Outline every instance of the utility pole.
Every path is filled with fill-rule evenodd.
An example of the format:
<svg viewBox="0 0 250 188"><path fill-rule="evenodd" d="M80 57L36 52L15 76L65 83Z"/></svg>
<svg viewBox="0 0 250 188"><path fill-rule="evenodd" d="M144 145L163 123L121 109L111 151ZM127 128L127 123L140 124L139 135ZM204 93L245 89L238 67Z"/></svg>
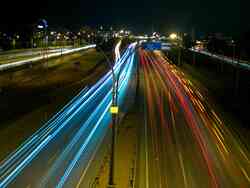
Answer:
<svg viewBox="0 0 250 188"><path fill-rule="evenodd" d="M62 50L63 46L63 38L60 43L61 43L61 48L60 46L61 50L61 55L62 57L63 48Z"/></svg>
<svg viewBox="0 0 250 188"><path fill-rule="evenodd" d="M240 74L239 63L239 62L240 61L238 58L237 63L235 67L235 89L234 87L235 92L235 96L238 97L239 91ZM234 65L234 63L236 59L236 45L234 41L232 40L233 55L232 56L232 62Z"/></svg>
<svg viewBox="0 0 250 188"><path fill-rule="evenodd" d="M118 110L119 110L117 106L117 98L116 87L117 89L116 81L113 81L112 98L112 106L110 112L111 110L112 118L112 128L111 132L112 136L111 145L111 149L110 166L110 170L109 181L108 188L112 188L115 187L114 179L115 163L115 154L116 136L117 118Z"/></svg>
<svg viewBox="0 0 250 188"><path fill-rule="evenodd" d="M47 26L45 29L45 56L46 66L48 70L48 50L49 42L49 38L47 30Z"/></svg>
<svg viewBox="0 0 250 188"><path fill-rule="evenodd" d="M196 40L195 37L195 28L192 28L192 45L194 45ZM193 65L195 65L196 61L196 53L197 52L193 51L193 63L192 61Z"/></svg>
<svg viewBox="0 0 250 188"><path fill-rule="evenodd" d="M179 47L178 54L178 64L180 67L182 63L181 62L181 50L182 46L181 42L182 44L181 39L182 41L181 33L179 33L178 37L179 35L179 40L177 37L178 49Z"/></svg>
<svg viewBox="0 0 250 188"><path fill-rule="evenodd" d="M232 60L231 58L232 64L234 64L235 58L235 45L236 45L234 40L232 40L230 46L232 46Z"/></svg>
<svg viewBox="0 0 250 188"><path fill-rule="evenodd" d="M119 113L118 100L118 92L119 86L118 88L119 82L119 80L123 67L120 67L120 69L117 75L116 76L113 69L113 65L112 67L113 77L112 97L112 105L110 109L110 111L112 115L112 136L111 151L110 166L109 179L108 188L113 188L116 186L114 181L115 163L116 158L115 157L116 136L116 134L117 130ZM130 53L124 61L125 63L132 53ZM110 63L109 63L110 65L112 64ZM126 63L122 64L125 65L125 64ZM104 55L106 56L105 53Z"/></svg>
<svg viewBox="0 0 250 188"><path fill-rule="evenodd" d="M41 21L40 19L38 26L37 24L37 28L41 30L42 34L42 53L43 51L42 55L44 55L45 60L45 64L47 60L46 59L48 58L47 49L48 41L48 37L47 32L48 24L46 20L42 19ZM48 67L48 61L47 63L47 69Z"/></svg>
<svg viewBox="0 0 250 188"><path fill-rule="evenodd" d="M181 66L181 48L179 44L178 57L178 65Z"/></svg>
<svg viewBox="0 0 250 188"><path fill-rule="evenodd" d="M111 132L112 136L111 145L111 151L110 164L109 175L109 179L108 188L112 188L115 187L114 179L115 163L115 154L116 136L117 118L119 109L118 108L117 104L118 98L117 100L118 94L118 85L119 79L120 78L116 77L113 66L108 58L101 48L101 51L106 59L107 59L112 72L112 77L113 81L112 86L112 105L110 109L110 111L112 115L112 123Z"/></svg>
<svg viewBox="0 0 250 188"><path fill-rule="evenodd" d="M111 141L111 152L110 163L108 188L114 188L115 186L114 180L115 162L115 152L116 136L116 132L117 122L118 112L119 110L117 105L118 99L118 90L119 74L116 76L115 74L113 65L108 57L105 53L100 47L99 49L100 51L107 61L109 66L111 70L112 76L112 104L110 109L110 113L112 114L112 128L111 132L112 136Z"/></svg>

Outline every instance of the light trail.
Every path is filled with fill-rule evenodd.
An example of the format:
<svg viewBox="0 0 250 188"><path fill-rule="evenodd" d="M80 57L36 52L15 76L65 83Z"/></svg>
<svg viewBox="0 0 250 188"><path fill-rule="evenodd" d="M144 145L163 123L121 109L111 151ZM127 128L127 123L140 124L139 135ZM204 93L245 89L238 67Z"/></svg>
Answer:
<svg viewBox="0 0 250 188"><path fill-rule="evenodd" d="M121 57L120 53L120 49L122 41L120 40L117 44L115 48L115 61L117 62Z"/></svg>
<svg viewBox="0 0 250 188"><path fill-rule="evenodd" d="M142 68L145 90L147 122L149 128L151 133L148 142L151 152L149 152L150 186L165 187L201 187L199 186L208 187L249 187L250 183L248 179L250 172L250 167L248 162L249 153L233 132L223 122L209 103L209 100L203 92L188 80L184 74L174 65L168 63L160 52L149 52L140 50L140 63ZM158 160L153 160L157 156Z"/></svg>
<svg viewBox="0 0 250 188"><path fill-rule="evenodd" d="M39 185L42 187L48 185L53 181L54 185L63 185L72 175L75 166L73 162L78 162L79 158L83 155L88 158L91 152L97 143L101 142L104 137L110 123L110 115L107 111L111 104L112 74L110 70L108 73L101 78L98 82L88 89L86 88L70 101L70 103L59 112L46 124L33 135L20 147L5 160L0 164L0 187L6 187L13 184L17 184L25 186L28 184L36 187ZM126 50L122 57L118 60L114 66L114 71L116 75L122 68L119 82L119 89L118 104L122 105L132 73L134 70L134 53L135 43ZM59 152L52 164L45 169L38 172L39 176L33 178L31 182L25 182L22 176L32 173L32 169L43 164L38 163L42 159L47 158L47 161L50 161L49 157L44 154L51 150L54 150ZM58 176L59 173L65 177L60 183L55 181L58 177L54 179L50 177ZM65 142L65 139L68 139L67 144L62 144L59 149L58 145L61 141ZM107 120L102 121L103 117ZM68 163L67 161L72 161L72 163ZM84 162L82 166L86 165ZM54 158L54 155L50 157Z"/></svg>
<svg viewBox="0 0 250 188"><path fill-rule="evenodd" d="M97 94L102 90L103 86L104 85L108 83L112 78L111 71L110 71L94 85L87 91L87 89L83 89L76 97L59 112L47 123L41 128L29 139L18 149L12 154L5 161L1 162L0 168L0 172L1 172L5 169L3 168L8 168L11 164L16 162L15 159L16 158L20 157L24 153L34 145L34 140L38 140L49 134L51 134L56 135L63 127L64 126L58 127L63 121L64 121L68 118L69 119L68 115L72 114L73 110L76 112L72 115L74 116L78 111L74 109L80 108L78 109L84 108L84 104L85 105L91 100L97 97ZM129 51L126 51L126 52L122 58L117 64L114 68L116 73L117 73L123 62L127 57L129 55ZM55 129L58 129L53 133L51 132ZM62 124L66 126L66 123ZM84 100L88 100L86 101L84 103Z"/></svg>
<svg viewBox="0 0 250 188"><path fill-rule="evenodd" d="M44 59L44 55L41 55L41 56L28 59L5 64L1 64L0 67L0 71L4 71L8 69L17 67L25 65L32 64L35 62L36 62L40 61ZM78 48L65 50L63 52L59 52L53 53L46 55L47 60L49 58L57 57L59 56L68 54L84 50L92 48L94 48L97 46L94 44L92 45L90 45Z"/></svg>

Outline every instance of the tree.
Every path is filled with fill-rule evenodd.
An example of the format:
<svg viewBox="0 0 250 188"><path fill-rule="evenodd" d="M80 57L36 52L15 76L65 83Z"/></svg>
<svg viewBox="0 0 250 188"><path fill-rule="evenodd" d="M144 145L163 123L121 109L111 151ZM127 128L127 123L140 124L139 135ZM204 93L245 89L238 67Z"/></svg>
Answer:
<svg viewBox="0 0 250 188"><path fill-rule="evenodd" d="M250 31L249 31L245 33L240 37L239 45L240 47L241 58L248 60L250 59L250 44L249 46L250 42Z"/></svg>
<svg viewBox="0 0 250 188"><path fill-rule="evenodd" d="M194 41L192 41L192 37L189 35L184 35L183 38L183 44L184 48L189 49L187 48L192 48L190 47L194 46Z"/></svg>
<svg viewBox="0 0 250 188"><path fill-rule="evenodd" d="M212 37L209 41L207 45L208 52L209 51L213 53L224 53L222 54L226 53L228 46L226 41L222 39L219 39L215 37Z"/></svg>

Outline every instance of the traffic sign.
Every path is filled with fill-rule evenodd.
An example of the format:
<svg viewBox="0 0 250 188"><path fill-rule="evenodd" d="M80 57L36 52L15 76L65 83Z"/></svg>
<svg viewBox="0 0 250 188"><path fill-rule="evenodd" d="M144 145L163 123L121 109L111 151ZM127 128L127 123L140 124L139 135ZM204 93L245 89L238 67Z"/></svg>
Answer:
<svg viewBox="0 0 250 188"><path fill-rule="evenodd" d="M39 29L46 29L48 26L48 22L44 19L40 20L39 21L37 27Z"/></svg>
<svg viewBox="0 0 250 188"><path fill-rule="evenodd" d="M151 51L156 50L161 50L162 47L161 42L146 42L142 44L142 47L146 50L153 50Z"/></svg>

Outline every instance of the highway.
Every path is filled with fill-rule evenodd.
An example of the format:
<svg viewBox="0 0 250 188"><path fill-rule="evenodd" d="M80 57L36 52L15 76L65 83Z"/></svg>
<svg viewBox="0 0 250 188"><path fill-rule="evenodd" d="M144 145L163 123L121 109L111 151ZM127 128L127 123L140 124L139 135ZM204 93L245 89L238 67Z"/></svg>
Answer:
<svg viewBox="0 0 250 188"><path fill-rule="evenodd" d="M92 48L94 48L97 46L94 44L90 45L88 45L83 47L75 48L54 49L52 49L46 52L40 53L41 52L36 52L33 57L31 57L25 53L30 53L28 52L18 53L13 56L16 58L11 59L9 58L10 54L6 55L0 55L0 71L4 71L9 69L14 68L25 65L33 64L34 63L42 60L46 58L46 59L68 54ZM21 58L23 60L17 60L15 59L20 59L21 56L25 56Z"/></svg>
<svg viewBox="0 0 250 188"><path fill-rule="evenodd" d="M140 131L140 145L138 163L138 169L136 183L136 187L141 188L203 188L209 187L218 188L246 188L250 187L250 155L244 144L240 142L237 135L223 123L218 113L212 108L207 97L186 78L185 74L180 71L175 65L169 63L160 51L149 52L141 49L139 50L140 68L141 107L144 118L144 124Z"/></svg>
<svg viewBox="0 0 250 188"><path fill-rule="evenodd" d="M121 54L120 53L120 49L122 42L121 40L116 44L115 49L115 61L118 61L120 58Z"/></svg>
<svg viewBox="0 0 250 188"><path fill-rule="evenodd" d="M238 66L244 69L250 70L250 66L249 62L240 60L232 59L232 58L221 55L211 53L207 51L203 50L199 50L192 48L190 48L190 52L191 51L209 56L216 59L220 60L228 64L230 64L234 66Z"/></svg>
<svg viewBox="0 0 250 188"><path fill-rule="evenodd" d="M112 95L112 74L110 70L95 84L82 90L76 97L50 120L15 151L11 154L5 160L0 163L0 187L58 187L86 187L85 182L85 176L89 176L88 171L94 157L100 148L105 147L109 147L107 143L103 144L104 139L110 132L111 115L109 111L111 105ZM130 45L118 61L114 64L114 71L116 75L120 72L120 77L118 87L118 103L120 107L127 93L127 87L134 69L134 60L135 54L134 50L136 45L135 43ZM91 178L95 177L95 173Z"/></svg>
<svg viewBox="0 0 250 188"><path fill-rule="evenodd" d="M0 52L0 64L4 64L14 62L18 60L29 59L27 58L35 57L41 55L45 52L45 49L41 48L33 48L35 49L30 49L16 50L12 50L4 52ZM47 50L46 48L48 54L52 53L64 51L71 49L73 49L74 48L70 46L68 47L64 47L60 48L56 47L49 47Z"/></svg>

